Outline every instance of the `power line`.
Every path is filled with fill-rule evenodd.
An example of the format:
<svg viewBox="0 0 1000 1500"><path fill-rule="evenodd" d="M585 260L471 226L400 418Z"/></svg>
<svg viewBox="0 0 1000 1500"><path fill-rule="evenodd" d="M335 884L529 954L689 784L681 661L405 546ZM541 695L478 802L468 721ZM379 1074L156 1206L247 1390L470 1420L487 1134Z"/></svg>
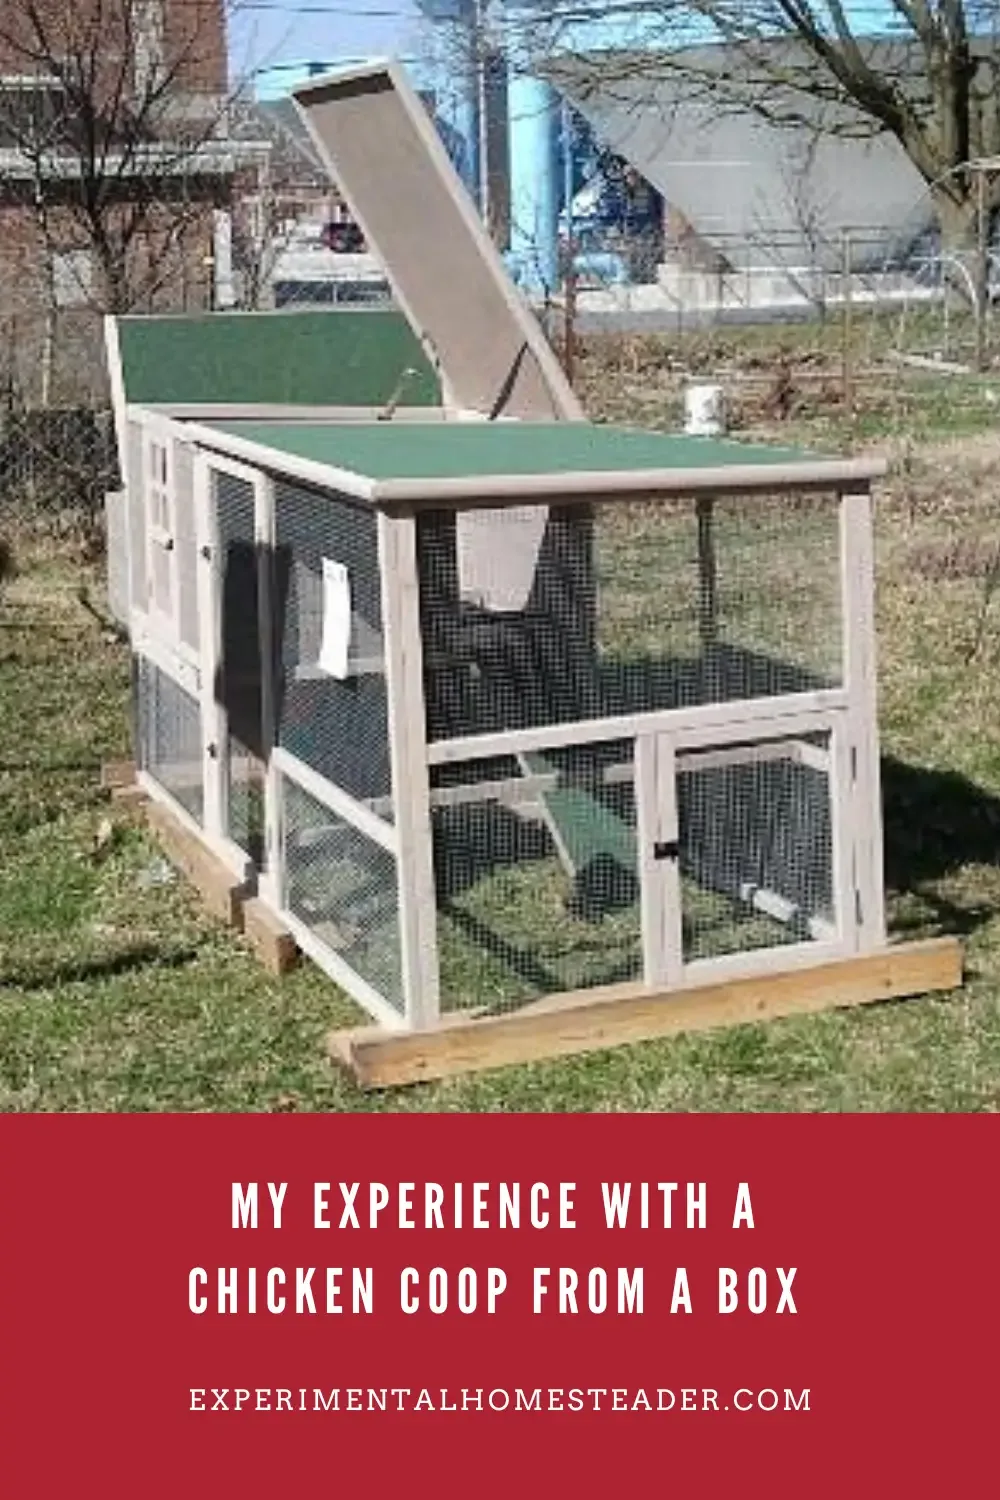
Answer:
<svg viewBox="0 0 1000 1500"><path fill-rule="evenodd" d="M240 0L239 10L241 14L245 12L275 12L285 15L314 15L337 16L360 19L401 19L417 21L421 18L413 11L381 9L375 10L363 9L352 5L310 4L288 5L276 0Z"/></svg>

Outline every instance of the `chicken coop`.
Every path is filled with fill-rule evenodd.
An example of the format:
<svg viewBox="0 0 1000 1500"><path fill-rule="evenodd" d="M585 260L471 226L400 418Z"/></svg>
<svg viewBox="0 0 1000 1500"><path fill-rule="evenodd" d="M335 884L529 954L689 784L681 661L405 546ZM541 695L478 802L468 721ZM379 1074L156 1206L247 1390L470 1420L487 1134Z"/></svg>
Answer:
<svg viewBox="0 0 1000 1500"><path fill-rule="evenodd" d="M385 265L398 306L375 310L117 319L107 328L123 467L116 570L133 649L136 757L143 789L365 1010L374 1025L333 1040L363 1080L375 1084L657 1035L662 1031L947 987L958 982L958 947L947 941L891 946L885 935L874 652L871 489L883 463L587 423L535 319L511 286L404 75L382 64L311 83L296 99L354 215Z"/></svg>

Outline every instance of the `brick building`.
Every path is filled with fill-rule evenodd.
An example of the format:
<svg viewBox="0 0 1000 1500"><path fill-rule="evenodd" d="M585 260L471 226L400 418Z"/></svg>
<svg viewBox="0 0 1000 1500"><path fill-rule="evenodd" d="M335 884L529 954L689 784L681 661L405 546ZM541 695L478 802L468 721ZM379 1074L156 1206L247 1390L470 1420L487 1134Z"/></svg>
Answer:
<svg viewBox="0 0 1000 1500"><path fill-rule="evenodd" d="M217 236L245 176L266 147L230 133L224 0L41 0L0 0L0 378L32 399L70 400L93 362L101 313L112 310L199 308L213 305Z"/></svg>

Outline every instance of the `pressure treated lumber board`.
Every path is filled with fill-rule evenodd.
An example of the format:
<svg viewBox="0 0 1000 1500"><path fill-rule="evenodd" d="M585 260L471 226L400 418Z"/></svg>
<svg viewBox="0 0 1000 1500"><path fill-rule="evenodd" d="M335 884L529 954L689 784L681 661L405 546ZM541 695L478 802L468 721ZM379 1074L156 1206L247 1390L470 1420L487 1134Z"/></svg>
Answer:
<svg viewBox="0 0 1000 1500"><path fill-rule="evenodd" d="M236 878L223 862L214 854L169 809L140 793L142 816L172 863L188 878L198 891L207 910L227 924L243 932L260 962L273 974L282 975L295 966L300 955L297 944L278 916Z"/></svg>
<svg viewBox="0 0 1000 1500"><path fill-rule="evenodd" d="M879 951L806 968L656 993L632 985L553 996L509 1015L456 1023L454 1019L431 1031L390 1033L374 1029L332 1032L327 1042L331 1058L348 1067L362 1087L384 1087L602 1049L682 1033L798 1015L957 988L962 982L962 951L957 939L944 938L889 946Z"/></svg>
<svg viewBox="0 0 1000 1500"><path fill-rule="evenodd" d="M136 768L134 760L117 760L103 763L101 769L100 784L102 789L114 791L134 786L136 782Z"/></svg>
<svg viewBox="0 0 1000 1500"><path fill-rule="evenodd" d="M299 958L299 951L294 939L277 916L257 897L249 897L243 901L241 911L243 932L264 967L276 975L281 975L295 967Z"/></svg>
<svg viewBox="0 0 1000 1500"><path fill-rule="evenodd" d="M219 858L214 854L166 808L152 799L145 806L146 821L169 859L197 889L206 909L214 916L231 926L241 927L241 906L246 889Z"/></svg>

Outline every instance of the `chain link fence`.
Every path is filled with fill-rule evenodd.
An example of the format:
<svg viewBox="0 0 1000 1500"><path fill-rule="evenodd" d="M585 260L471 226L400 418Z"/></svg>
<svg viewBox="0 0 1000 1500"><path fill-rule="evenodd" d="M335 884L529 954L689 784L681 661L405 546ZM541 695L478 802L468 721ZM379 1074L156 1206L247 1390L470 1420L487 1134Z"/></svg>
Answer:
<svg viewBox="0 0 1000 1500"><path fill-rule="evenodd" d="M735 328L750 328L750 349L758 328L771 330L740 380L764 392L779 418L795 400L791 385L830 388L848 410L865 381L884 390L891 375L990 373L1000 364L1000 330L994 306L1000 287L1000 256L990 251L989 295L979 321L962 288L969 278L960 256L947 254L932 237L906 250L888 229L817 240L804 265L798 245L714 244L714 260L661 236L617 230L582 232L562 247L560 289L533 301L550 339L575 379L579 339L588 339L593 359L622 357L601 335L648 336L657 366L675 363L683 378L725 378L718 361L699 361L695 339L706 332L736 339ZM53 303L31 269L0 278L0 534L26 519L49 526L69 518L89 525L99 546L105 493L119 481L100 313L91 305L65 305L66 287ZM280 228L263 281L241 264L241 240L236 235L229 306L294 309L388 301L391 295L383 267L325 202L316 200ZM209 312L217 299L203 274L134 310ZM794 324L794 380L784 368L779 348ZM636 354L636 376L642 376L649 361ZM637 415L643 411L642 379L636 387Z"/></svg>

